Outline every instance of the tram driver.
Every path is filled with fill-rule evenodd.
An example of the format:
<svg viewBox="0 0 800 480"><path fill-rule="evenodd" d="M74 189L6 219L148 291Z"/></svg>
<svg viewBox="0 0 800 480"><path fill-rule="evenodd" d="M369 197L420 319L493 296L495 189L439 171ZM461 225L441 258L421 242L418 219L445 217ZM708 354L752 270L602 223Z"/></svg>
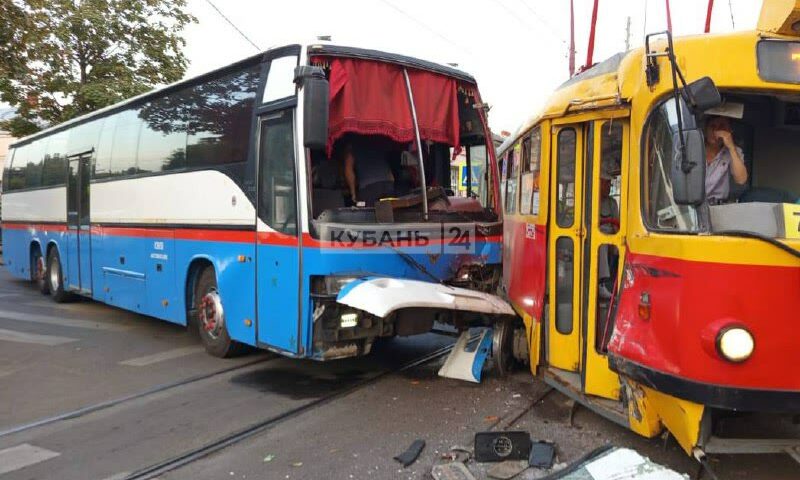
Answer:
<svg viewBox="0 0 800 480"><path fill-rule="evenodd" d="M706 166L705 186L707 202L711 205L727 202L730 192L730 178L738 185L743 185L747 182L748 174L744 161L743 151L734 142L730 121L726 116L710 115L706 120L704 132L705 136Z"/></svg>

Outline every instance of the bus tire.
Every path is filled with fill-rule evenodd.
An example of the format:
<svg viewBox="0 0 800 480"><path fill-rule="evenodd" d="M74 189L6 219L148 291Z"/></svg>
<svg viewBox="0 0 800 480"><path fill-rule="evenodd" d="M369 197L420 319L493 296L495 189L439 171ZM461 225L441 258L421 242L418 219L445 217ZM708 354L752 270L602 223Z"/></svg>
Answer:
<svg viewBox="0 0 800 480"><path fill-rule="evenodd" d="M44 295L50 295L50 284L47 275L47 265L45 257L42 255L41 251L38 247L34 247L32 251L31 262L31 277L39 290Z"/></svg>
<svg viewBox="0 0 800 480"><path fill-rule="evenodd" d="M63 279L63 271L59 253L56 248L52 248L49 253L46 272L46 276L49 290L54 301L58 303L64 303L70 299L70 295L65 289Z"/></svg>
<svg viewBox="0 0 800 480"><path fill-rule="evenodd" d="M229 358L243 354L246 350L246 345L232 340L228 334L222 302L217 286L215 271L212 267L206 267L200 274L195 285L193 309L196 313L196 322L200 338L206 350L210 355L221 358Z"/></svg>
<svg viewBox="0 0 800 480"><path fill-rule="evenodd" d="M513 322L506 320L500 320L493 325L493 357L495 370L499 377L504 377L510 374L514 370L516 363L513 354L513 331L514 327Z"/></svg>

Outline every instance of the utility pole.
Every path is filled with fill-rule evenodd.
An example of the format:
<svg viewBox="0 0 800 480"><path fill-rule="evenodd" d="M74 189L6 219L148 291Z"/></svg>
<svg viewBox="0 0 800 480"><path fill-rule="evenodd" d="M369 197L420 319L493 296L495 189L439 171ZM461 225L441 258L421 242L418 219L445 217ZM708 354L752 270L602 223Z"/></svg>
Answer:
<svg viewBox="0 0 800 480"><path fill-rule="evenodd" d="M630 50L630 46L631 30L630 32L631 24L631 18L632 17L628 16L626 22L626 28L625 47L625 51L629 51Z"/></svg>

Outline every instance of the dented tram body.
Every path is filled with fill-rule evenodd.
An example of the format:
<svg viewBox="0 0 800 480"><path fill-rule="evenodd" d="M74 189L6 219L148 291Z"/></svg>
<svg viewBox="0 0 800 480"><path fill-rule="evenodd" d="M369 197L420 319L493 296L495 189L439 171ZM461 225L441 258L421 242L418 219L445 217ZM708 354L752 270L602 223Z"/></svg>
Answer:
<svg viewBox="0 0 800 480"><path fill-rule="evenodd" d="M573 77L554 93L541 113L525 124L498 149L505 214L502 289L525 324L532 373L601 414L649 438L668 430L686 452L701 458L707 453L787 452L798 458L797 426L784 430L786 417L800 413L800 340L796 329L800 304L800 175L797 162L800 101L800 40L793 26L800 17L800 2L766 2L757 31L684 37L650 36L646 47L620 54ZM727 115L750 176L743 187L732 182L728 198L710 203L703 194L705 164L703 128L710 115ZM777 426L769 440L756 439L754 417ZM751 422L742 434L729 425L737 418ZM713 105L700 105L708 93Z"/></svg>

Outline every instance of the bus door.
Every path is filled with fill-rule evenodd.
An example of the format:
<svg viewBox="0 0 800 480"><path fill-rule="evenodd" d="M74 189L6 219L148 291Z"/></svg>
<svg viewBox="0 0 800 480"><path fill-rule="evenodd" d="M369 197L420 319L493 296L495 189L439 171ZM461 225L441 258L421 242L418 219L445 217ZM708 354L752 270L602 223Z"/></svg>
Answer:
<svg viewBox="0 0 800 480"><path fill-rule="evenodd" d="M68 230L67 241L67 274L65 280L66 288L87 295L92 293L91 264L91 256L90 205L90 173L92 153L88 152L68 158L67 204L67 226Z"/></svg>
<svg viewBox="0 0 800 480"><path fill-rule="evenodd" d="M257 339L260 344L291 354L299 354L301 341L300 304L300 258L296 163L293 116L294 108L267 112L259 118L258 139L258 161L257 282Z"/></svg>
<svg viewBox="0 0 800 480"><path fill-rule="evenodd" d="M607 347L613 326L611 322L624 251L623 239L627 185L626 160L628 153L628 123L626 118L610 118L595 121L591 125L592 136L584 176L583 222L586 233L583 239L584 262L582 267L583 333L582 385L585 393L611 399L619 399L619 380L617 375L608 368Z"/></svg>
<svg viewBox="0 0 800 480"><path fill-rule="evenodd" d="M571 372L578 372L580 365L580 350L581 328L580 322L581 272L583 244L581 239L584 235L581 219L583 201L582 182L587 124L555 125L551 132L551 159L554 166L551 170L550 206L551 210L548 240L548 296L547 359L551 367Z"/></svg>

